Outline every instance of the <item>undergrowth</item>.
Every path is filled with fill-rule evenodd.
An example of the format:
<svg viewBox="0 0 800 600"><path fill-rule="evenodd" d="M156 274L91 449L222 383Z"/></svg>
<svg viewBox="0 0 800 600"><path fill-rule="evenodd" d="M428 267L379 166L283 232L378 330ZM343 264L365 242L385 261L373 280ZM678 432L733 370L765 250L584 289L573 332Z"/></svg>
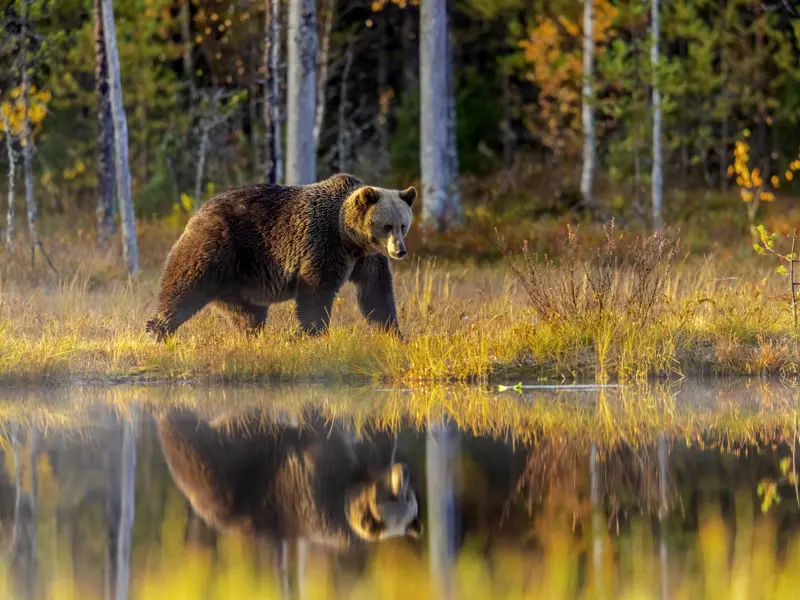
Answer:
<svg viewBox="0 0 800 600"><path fill-rule="evenodd" d="M0 264L0 381L5 384L83 382L182 381L382 381L400 384L453 381L480 382L518 378L563 381L678 377L697 373L795 377L799 363L784 279L762 266L755 256L737 262L729 257L678 257L677 243L665 235L628 239L609 228L598 246L596 238L570 229L554 259L524 249L519 257L500 244L516 270L501 264L482 266L424 259L393 264L400 321L406 344L369 327L359 313L350 285L334 303L331 331L320 338L307 339L298 329L292 303L275 306L264 332L254 338L240 334L210 307L183 326L169 343L159 346L144 334L144 322L152 308L163 258L180 225L148 224L141 229L143 270L136 279L128 280L114 251L98 252L88 232L48 240L57 275L41 263L31 272L27 251Z"/></svg>

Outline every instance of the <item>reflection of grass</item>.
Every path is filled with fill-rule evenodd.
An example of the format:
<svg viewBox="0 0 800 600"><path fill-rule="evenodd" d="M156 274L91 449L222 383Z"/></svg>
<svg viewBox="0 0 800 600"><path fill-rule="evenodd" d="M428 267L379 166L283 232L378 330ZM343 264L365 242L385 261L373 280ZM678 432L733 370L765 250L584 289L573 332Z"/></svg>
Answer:
<svg viewBox="0 0 800 600"><path fill-rule="evenodd" d="M333 387L313 385L268 388L258 387L146 387L128 386L76 389L62 388L0 395L0 422L14 421L21 425L75 429L98 427L100 410L110 406L124 415L134 406L158 412L172 406L186 406L209 418L227 417L233 420L255 408L269 415L300 415L312 407L332 419L340 419L359 427L396 429L401 426L424 428L430 422L449 417L466 433L494 437L509 437L519 443L528 443L542 436L557 437L588 446L593 440L611 448L617 444L652 444L660 432L692 443L730 445L734 443L754 443L761 439L788 439L793 436L800 390L774 384L737 385L708 387L688 381L680 384L637 385L597 390L534 390L521 395L511 392L498 393L474 387L439 387L421 390Z"/></svg>
<svg viewBox="0 0 800 600"><path fill-rule="evenodd" d="M506 271L505 265L484 267L412 262L396 265L400 318L409 343L401 343L368 327L359 314L349 285L334 307L332 332L318 339L300 339L291 303L274 308L266 332L253 340L233 331L211 309L187 324L169 345L157 345L144 336L144 322L149 314L164 253L177 233L149 226L142 231L143 273L136 282L125 284L116 261L99 254L88 239L50 240L63 279L57 280L45 270L32 274L21 267L22 255L0 269L0 379L7 382L185 380L241 381L268 380L380 380L396 382L500 380L505 377L574 379L617 378L628 381L647 376L705 372L758 375L795 374L798 361L787 302L778 299L786 282L774 275L763 280L763 265L726 259L680 262L666 282L664 310L644 323L616 309L600 319L545 321L534 315L519 284Z"/></svg>
<svg viewBox="0 0 800 600"><path fill-rule="evenodd" d="M638 520L619 536L600 533L600 561L594 562L592 532L572 533L569 519L555 514L539 519L528 534L531 545L500 541L485 554L480 538L469 537L457 558L451 581L457 598L545 598L552 600L572 598L658 599L665 581L670 599L746 598L750 600L795 598L800 581L800 538L789 539L784 557L776 558L776 525L745 510L737 518L735 534L730 531L719 513L704 512L697 537L688 537L675 546L670 538L666 574L660 568L658 543L647 521ZM172 512L163 524L160 541L150 546L145 539L135 549L131 567L131 599L180 598L186 600L206 598L281 598L279 573L268 550L255 551L253 544L234 535L220 538L216 551L184 541L185 520ZM315 550L309 554L303 585L306 598L436 598L437 580L431 575L426 549L400 540L374 545L362 574L338 570L331 556ZM46 598L101 598L102 562L74 569L65 551L54 561L44 561L38 584ZM12 598L12 574L0 567L0 587L5 598Z"/></svg>

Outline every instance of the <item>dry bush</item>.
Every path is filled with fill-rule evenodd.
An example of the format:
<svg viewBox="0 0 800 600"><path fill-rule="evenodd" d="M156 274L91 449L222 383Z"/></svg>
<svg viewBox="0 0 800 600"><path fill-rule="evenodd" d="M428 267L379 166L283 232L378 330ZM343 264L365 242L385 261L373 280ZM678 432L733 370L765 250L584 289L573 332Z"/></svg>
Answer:
<svg viewBox="0 0 800 600"><path fill-rule="evenodd" d="M678 241L660 232L637 240L626 247L623 234L616 234L613 220L611 225L604 228L605 236L601 244L592 248L584 247L575 229L568 227L568 234L561 245L561 261L557 264L546 255L531 252L526 241L521 248L521 256L518 260L511 254L503 237L497 232L499 247L528 298L530 305L543 321L553 324L576 322L584 324L605 316L629 316L641 324L656 316L664 305L664 291L678 251Z"/></svg>

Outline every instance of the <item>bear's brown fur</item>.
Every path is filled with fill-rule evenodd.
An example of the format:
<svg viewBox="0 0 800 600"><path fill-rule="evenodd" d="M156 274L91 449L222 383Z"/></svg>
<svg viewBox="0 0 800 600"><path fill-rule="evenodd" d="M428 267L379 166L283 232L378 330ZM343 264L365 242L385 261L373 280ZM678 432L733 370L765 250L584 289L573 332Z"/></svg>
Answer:
<svg viewBox="0 0 800 600"><path fill-rule="evenodd" d="M202 519L220 531L234 530L271 541L301 537L333 547L346 547L361 541L375 541L395 536L417 537L421 534L416 491L410 486L407 468L403 464L376 460L370 444L360 443L339 425L327 423L318 415L312 414L299 426L278 423L261 415L252 415L230 424L210 423L187 411L173 411L159 419L159 434L165 458L176 483Z"/></svg>
<svg viewBox="0 0 800 600"><path fill-rule="evenodd" d="M349 280L356 284L359 309L369 320L386 328L399 332L389 257L400 259L406 254L403 240L411 224L411 206L417 196L414 187L401 191L367 186L351 175L339 174L318 183L304 186L247 185L234 188L211 199L192 217L168 256L161 280L156 313L147 323L146 330L162 341L206 305L212 302L226 313L234 323L248 331L257 331L266 322L269 304L296 299L296 312L303 330L314 335L327 328L334 299L343 284Z"/></svg>

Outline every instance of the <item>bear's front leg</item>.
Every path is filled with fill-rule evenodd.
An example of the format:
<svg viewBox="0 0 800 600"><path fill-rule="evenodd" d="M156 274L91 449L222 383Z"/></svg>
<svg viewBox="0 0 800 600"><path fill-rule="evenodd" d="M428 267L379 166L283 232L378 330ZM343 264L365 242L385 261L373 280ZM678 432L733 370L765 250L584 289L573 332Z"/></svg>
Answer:
<svg viewBox="0 0 800 600"><path fill-rule="evenodd" d="M336 294L336 290L324 289L316 289L304 283L300 283L296 298L296 305L297 317L304 332L310 335L317 335L326 331L329 325L332 307Z"/></svg>
<svg viewBox="0 0 800 600"><path fill-rule="evenodd" d="M402 337L400 333L393 287L393 280L388 258L382 255L372 255L358 260L355 265L350 278L356 287L358 305L363 316L369 321Z"/></svg>

